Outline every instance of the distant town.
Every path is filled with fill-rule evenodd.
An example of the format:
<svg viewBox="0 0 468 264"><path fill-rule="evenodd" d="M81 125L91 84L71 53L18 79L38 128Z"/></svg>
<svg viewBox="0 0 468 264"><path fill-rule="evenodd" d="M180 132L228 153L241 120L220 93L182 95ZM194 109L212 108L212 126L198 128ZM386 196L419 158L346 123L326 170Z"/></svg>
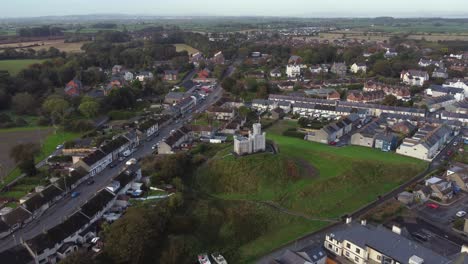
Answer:
<svg viewBox="0 0 468 264"><path fill-rule="evenodd" d="M21 22L11 19L0 20L0 259L1 264L89 263L191 263L364 264L368 263L447 264L465 263L468 259L468 30L463 19L399 19L389 18L361 19L359 23L346 19L225 19L178 21L112 19L101 20L85 19L28 20Z"/></svg>

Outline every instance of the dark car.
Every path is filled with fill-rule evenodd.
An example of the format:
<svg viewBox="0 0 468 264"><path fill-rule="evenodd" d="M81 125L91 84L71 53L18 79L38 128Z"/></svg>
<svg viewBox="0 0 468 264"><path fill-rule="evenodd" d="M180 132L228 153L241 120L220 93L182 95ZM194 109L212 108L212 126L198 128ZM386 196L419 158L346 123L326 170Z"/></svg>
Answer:
<svg viewBox="0 0 468 264"><path fill-rule="evenodd" d="M428 237L427 236L420 233L414 232L416 233L412 233L412 236L417 239L423 241L428 241Z"/></svg>
<svg viewBox="0 0 468 264"><path fill-rule="evenodd" d="M118 162L113 162L111 163L110 163L109 167L112 168L116 167L118 164Z"/></svg>
<svg viewBox="0 0 468 264"><path fill-rule="evenodd" d="M96 182L92 179L88 180L86 183L87 185L91 185L95 183Z"/></svg>

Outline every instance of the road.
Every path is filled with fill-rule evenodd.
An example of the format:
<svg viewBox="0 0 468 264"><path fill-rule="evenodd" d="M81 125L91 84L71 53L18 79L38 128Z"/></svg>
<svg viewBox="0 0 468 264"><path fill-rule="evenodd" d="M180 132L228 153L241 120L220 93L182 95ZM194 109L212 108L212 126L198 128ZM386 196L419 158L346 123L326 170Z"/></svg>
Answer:
<svg viewBox="0 0 468 264"><path fill-rule="evenodd" d="M49 229L61 223L65 217L70 215L77 211L82 205L100 190L109 185L114 177L124 168L126 162L121 162L118 166L111 168L109 167L97 175L93 177L95 182L91 185L87 185L85 181L73 191L81 193L78 197L72 198L68 195L60 200L50 208L40 217L34 220L24 227L16 231L12 235L0 240L0 252L8 249L18 244L21 240L28 240ZM172 122L165 127L161 128L159 135L155 137L150 142L142 141L140 147L127 159L134 158L140 158L149 155L153 152L152 147L155 143L167 137L171 131L179 128L192 117L192 114L196 111L200 112L204 111L221 97L222 93L221 87L217 86L211 94L200 104L195 107L190 113L179 119L179 122Z"/></svg>
<svg viewBox="0 0 468 264"><path fill-rule="evenodd" d="M259 259L256 263L265 264L269 264L274 259L278 258L283 254L285 250L292 250L294 251L317 247L322 245L326 234L330 233L343 227L344 223L340 223L336 224L333 224L319 231L304 236L294 241L272 251ZM453 146L453 142L462 140L460 135L455 137L450 141L446 145L428 166L427 170L417 176L393 191L382 196L381 199L375 201L357 211L352 215L353 219L357 219L372 209L395 197L399 193L405 190L407 186L419 181L431 172L441 166L448 155L448 151L452 151L458 147Z"/></svg>

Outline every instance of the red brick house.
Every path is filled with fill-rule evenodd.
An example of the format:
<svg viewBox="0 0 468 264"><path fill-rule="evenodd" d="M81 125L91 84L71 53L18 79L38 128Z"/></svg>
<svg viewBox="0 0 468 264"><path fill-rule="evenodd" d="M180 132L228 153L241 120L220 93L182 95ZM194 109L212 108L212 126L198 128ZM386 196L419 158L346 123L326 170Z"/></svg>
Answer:
<svg viewBox="0 0 468 264"><path fill-rule="evenodd" d="M83 88L82 85L81 81L77 80L79 79L74 79L67 83L67 84L64 90L65 90L65 93L70 96L79 96L81 93Z"/></svg>

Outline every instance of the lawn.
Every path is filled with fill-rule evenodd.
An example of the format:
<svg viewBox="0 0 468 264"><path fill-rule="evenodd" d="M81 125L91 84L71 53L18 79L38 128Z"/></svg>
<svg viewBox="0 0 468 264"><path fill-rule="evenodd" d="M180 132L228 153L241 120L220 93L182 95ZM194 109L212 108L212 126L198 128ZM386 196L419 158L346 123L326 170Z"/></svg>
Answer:
<svg viewBox="0 0 468 264"><path fill-rule="evenodd" d="M191 55L196 53L199 52L198 50L186 44L180 43L178 44L174 44L175 47L177 52L186 51Z"/></svg>
<svg viewBox="0 0 468 264"><path fill-rule="evenodd" d="M356 210L397 187L415 176L426 168L427 163L414 159L365 147L350 146L339 148L317 143L309 142L296 138L283 136L282 132L288 128L295 127L295 121L281 121L267 130L267 138L277 144L280 152L276 155L264 153L241 157L229 155L230 149L221 151L197 172L197 187L224 200L241 201L245 200L274 202L278 205L291 211L322 219L336 220L343 216ZM242 247L243 257L250 260L300 236L318 229L324 225L320 222L314 224L278 226L274 232L266 232ZM286 232L293 229L297 232Z"/></svg>
<svg viewBox="0 0 468 264"><path fill-rule="evenodd" d="M44 60L32 59L19 59L15 60L0 60L0 70L7 70L11 75L15 75L19 73L22 70L26 68L30 65L38 63L40 63Z"/></svg>

